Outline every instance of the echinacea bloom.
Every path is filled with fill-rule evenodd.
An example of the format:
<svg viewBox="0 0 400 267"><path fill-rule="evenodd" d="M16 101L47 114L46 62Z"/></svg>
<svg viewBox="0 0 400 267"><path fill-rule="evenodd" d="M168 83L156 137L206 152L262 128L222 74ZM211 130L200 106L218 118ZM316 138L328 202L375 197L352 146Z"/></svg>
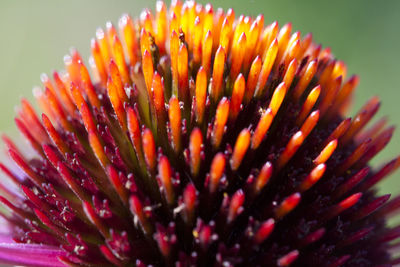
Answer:
<svg viewBox="0 0 400 267"><path fill-rule="evenodd" d="M27 101L23 100L15 121L19 130L32 147L35 154L19 148L7 137L3 138L11 161L0 165L6 176L0 184L3 223L0 238L0 262L29 266L363 266L392 266L400 261L391 257L391 251L399 247L400 227L387 227L386 220L400 208L400 196L389 201L390 195L378 196L374 186L400 166L400 157L372 170L367 163L390 141L393 131L384 119L366 127L379 108L379 100L374 97L352 118L345 116L353 92L358 82L357 76L346 78L346 64L334 58L329 49L314 43L310 34L303 37L288 24L280 28L276 22L264 27L264 17L235 16L234 10L215 9L209 4L203 6L193 1L183 3L173 0L169 10L163 2L158 2L155 14L145 9L137 21L124 14L116 28L110 23L97 31L91 42L92 55L87 66L75 49L65 57L65 71L42 76L43 87L33 90L42 115L38 114Z"/></svg>

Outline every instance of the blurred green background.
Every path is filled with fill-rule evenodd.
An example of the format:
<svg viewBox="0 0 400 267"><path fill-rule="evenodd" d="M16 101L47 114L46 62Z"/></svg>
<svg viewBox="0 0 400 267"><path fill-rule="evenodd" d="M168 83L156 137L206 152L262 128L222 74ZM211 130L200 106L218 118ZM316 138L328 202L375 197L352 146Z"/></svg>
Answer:
<svg viewBox="0 0 400 267"><path fill-rule="evenodd" d="M399 101L400 93L398 79L400 75L400 54L399 50L400 36L400 1L365 1L361 0L351 1L301 1L232 0L210 0L215 7L234 8L237 15L242 13L253 15L264 13L266 24L276 20L282 25L287 22L292 21L294 30L299 30L303 33L312 32L315 40L325 47L330 46L336 57L347 62L349 75L356 73L360 75L361 81L357 91L352 114L369 98L374 95L379 95L383 103L378 116L388 115L392 124L400 125L400 106ZM63 57L71 46L75 46L87 60L89 53L90 38L94 36L97 26L104 26L107 19L115 23L123 12L137 17L145 5L154 9L155 1L126 0L122 1L90 0L71 0L67 1L49 0L0 0L0 130L12 135L17 132L13 122L14 108L22 95L32 99L31 88L40 84L40 74L44 72L49 73L53 70L63 68ZM400 153L400 130L395 135L387 149L374 160L373 164L377 166ZM383 183L382 188L385 192L400 193L400 173L391 176Z"/></svg>

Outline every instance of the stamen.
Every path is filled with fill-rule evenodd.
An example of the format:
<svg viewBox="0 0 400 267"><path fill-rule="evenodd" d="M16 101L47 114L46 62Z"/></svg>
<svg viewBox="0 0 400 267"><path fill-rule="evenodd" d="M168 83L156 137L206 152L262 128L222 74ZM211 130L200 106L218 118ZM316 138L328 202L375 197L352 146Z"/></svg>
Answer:
<svg viewBox="0 0 400 267"><path fill-rule="evenodd" d="M210 193L214 193L218 188L218 186L224 172L225 166L225 158L224 154L220 152L214 156L213 160L211 164L210 173L210 178L209 189Z"/></svg>

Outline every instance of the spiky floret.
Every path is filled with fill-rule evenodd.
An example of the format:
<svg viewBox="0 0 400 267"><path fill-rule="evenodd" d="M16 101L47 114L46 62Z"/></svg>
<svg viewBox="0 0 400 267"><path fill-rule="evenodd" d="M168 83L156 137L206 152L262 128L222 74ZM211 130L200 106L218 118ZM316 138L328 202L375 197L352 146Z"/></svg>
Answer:
<svg viewBox="0 0 400 267"><path fill-rule="evenodd" d="M374 185L400 166L400 157L376 170L369 170L368 161L384 148L392 136L393 127L386 127L386 119L381 120L367 130L363 130L379 108L378 98L371 98L352 119L343 117L359 78L355 76L346 79L346 65L332 56L331 52L314 43L310 34L303 37L288 24L279 29L277 22L264 26L264 17L235 16L233 9L225 11L193 2L173 1L168 11L163 1L157 3L155 14L145 9L137 21L125 14L119 22L118 30L110 23L96 32L96 38L91 40L92 56L89 61L92 75L75 49L64 58L66 72L53 72L53 79L42 75L43 87L33 91L43 113L40 119L28 102L23 100L15 122L37 154L30 158L8 138L3 137L10 157L22 172L2 164L1 168L20 190L16 192L2 185L0 201L8 210L0 213L11 224L14 240L25 245L5 248L0 246L0 255L5 261L46 266L46 258L57 257L61 263L73 266L290 266L370 266L395 264L398 260L390 258L389 249L399 246L392 242L400 236L399 228L387 228L385 219L400 207L398 196L388 203L389 195L375 196ZM34 249L42 251L38 261L21 257L21 253L33 253ZM7 258L4 251L14 253Z"/></svg>

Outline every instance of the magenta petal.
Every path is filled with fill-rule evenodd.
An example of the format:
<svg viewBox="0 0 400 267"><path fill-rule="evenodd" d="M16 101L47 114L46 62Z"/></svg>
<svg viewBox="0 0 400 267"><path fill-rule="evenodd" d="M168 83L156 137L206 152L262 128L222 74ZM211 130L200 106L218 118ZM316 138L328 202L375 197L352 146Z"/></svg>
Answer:
<svg viewBox="0 0 400 267"><path fill-rule="evenodd" d="M10 264L14 264L27 266L44 267L65 267L66 265L62 263L58 260L58 257L67 255L66 253L60 248L43 245L33 244L7 243L2 242L0 245L0 262ZM4 240L2 237L2 241Z"/></svg>
<svg viewBox="0 0 400 267"><path fill-rule="evenodd" d="M9 234L1 233L0 234L0 244L9 243L14 243L13 239L12 238ZM1 223L0 226L1 228Z"/></svg>

